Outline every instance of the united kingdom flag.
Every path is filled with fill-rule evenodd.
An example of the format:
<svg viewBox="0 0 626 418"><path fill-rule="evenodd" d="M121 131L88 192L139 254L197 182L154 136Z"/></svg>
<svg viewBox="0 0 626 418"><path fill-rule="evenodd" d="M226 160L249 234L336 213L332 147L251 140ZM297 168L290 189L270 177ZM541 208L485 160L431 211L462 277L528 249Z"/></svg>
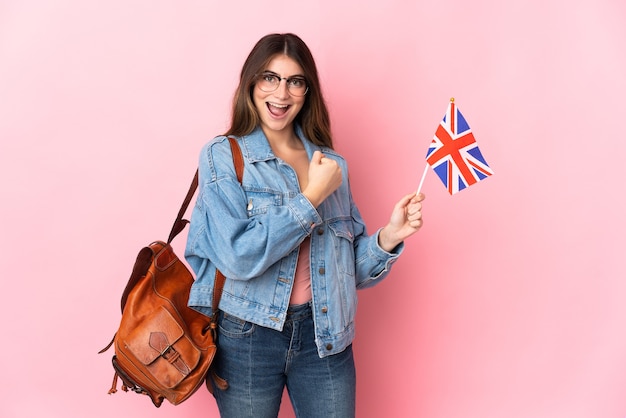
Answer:
<svg viewBox="0 0 626 418"><path fill-rule="evenodd" d="M470 127L452 99L445 115L437 129L426 155L427 162L433 169L452 195L492 175L493 173L480 151L474 137Z"/></svg>

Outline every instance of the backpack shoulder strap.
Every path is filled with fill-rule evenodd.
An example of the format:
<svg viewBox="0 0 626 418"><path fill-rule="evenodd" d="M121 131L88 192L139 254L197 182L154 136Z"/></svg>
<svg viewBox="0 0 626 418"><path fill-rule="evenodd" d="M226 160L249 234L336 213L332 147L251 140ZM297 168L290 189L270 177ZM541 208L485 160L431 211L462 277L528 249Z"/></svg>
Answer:
<svg viewBox="0 0 626 418"><path fill-rule="evenodd" d="M240 148L237 141L234 137L228 137L232 151L233 161L239 183L241 183L243 178L244 169L243 156Z"/></svg>
<svg viewBox="0 0 626 418"><path fill-rule="evenodd" d="M182 204L172 228L168 237L167 244L170 244L173 239L184 229L186 225L190 221L183 219L183 217L198 186L198 171L196 168L196 171L186 196Z"/></svg>

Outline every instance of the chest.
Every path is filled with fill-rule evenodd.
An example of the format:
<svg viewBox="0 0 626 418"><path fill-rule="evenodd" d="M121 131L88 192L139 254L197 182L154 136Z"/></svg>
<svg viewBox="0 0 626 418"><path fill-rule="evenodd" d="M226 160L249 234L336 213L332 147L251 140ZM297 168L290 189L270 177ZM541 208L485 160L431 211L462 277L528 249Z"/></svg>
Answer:
<svg viewBox="0 0 626 418"><path fill-rule="evenodd" d="M284 152L277 155L277 156L283 163L288 165L295 173L301 190L305 189L308 183L308 178L309 160L306 152L303 148L302 150L294 150L290 152Z"/></svg>

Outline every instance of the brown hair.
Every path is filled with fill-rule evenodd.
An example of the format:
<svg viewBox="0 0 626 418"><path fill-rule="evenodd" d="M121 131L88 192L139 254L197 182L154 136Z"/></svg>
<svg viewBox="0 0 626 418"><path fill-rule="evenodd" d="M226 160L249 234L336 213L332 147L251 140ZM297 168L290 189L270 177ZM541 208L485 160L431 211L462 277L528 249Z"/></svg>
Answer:
<svg viewBox="0 0 626 418"><path fill-rule="evenodd" d="M270 34L265 36L258 41L248 56L241 70L239 84L234 96L231 120L231 125L226 135L242 136L251 133L261 122L252 99L252 93L258 74L262 73L271 60L277 55L285 55L297 62L303 70L308 88L303 106L293 122L300 125L306 137L315 144L332 148L332 141L328 111L322 94L316 67L312 54L306 44L297 36L290 33L284 34Z"/></svg>

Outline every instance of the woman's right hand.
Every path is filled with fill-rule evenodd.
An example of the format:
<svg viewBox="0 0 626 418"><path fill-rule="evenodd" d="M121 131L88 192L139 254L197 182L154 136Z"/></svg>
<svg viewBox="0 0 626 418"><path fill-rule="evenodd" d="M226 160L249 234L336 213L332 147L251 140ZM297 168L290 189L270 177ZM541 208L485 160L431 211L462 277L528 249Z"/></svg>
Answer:
<svg viewBox="0 0 626 418"><path fill-rule="evenodd" d="M342 184L342 173L341 169L336 161L326 157L319 151L315 151L309 164L308 177L308 182L306 187L302 193L311 203L316 208Z"/></svg>

